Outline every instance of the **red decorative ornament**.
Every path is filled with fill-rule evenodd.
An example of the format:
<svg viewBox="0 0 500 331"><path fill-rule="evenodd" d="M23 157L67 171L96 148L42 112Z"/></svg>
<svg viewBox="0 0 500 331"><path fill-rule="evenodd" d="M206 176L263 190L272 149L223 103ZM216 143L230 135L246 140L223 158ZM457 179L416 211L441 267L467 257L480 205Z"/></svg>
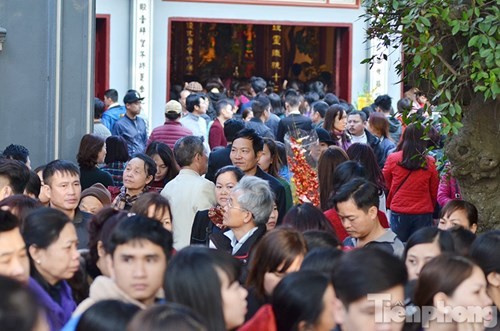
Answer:
<svg viewBox="0 0 500 331"><path fill-rule="evenodd" d="M294 174L291 180L295 186L296 190L296 194L299 201L301 203L309 202L318 207L320 203L318 187L319 189L319 185L316 171L311 166L306 159L306 150L302 145L301 139L295 139L294 137L290 137L290 146L293 156L294 157L289 156L287 157L291 172Z"/></svg>
<svg viewBox="0 0 500 331"><path fill-rule="evenodd" d="M223 225L223 219L224 211L223 207L219 206L217 206L209 209L208 214L209 219L218 227L221 229L225 229L227 227Z"/></svg>

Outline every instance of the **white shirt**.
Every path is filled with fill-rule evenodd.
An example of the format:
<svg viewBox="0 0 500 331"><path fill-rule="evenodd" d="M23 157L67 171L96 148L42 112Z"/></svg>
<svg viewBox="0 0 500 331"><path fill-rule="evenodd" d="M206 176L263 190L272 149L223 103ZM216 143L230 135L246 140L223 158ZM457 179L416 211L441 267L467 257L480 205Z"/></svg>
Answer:
<svg viewBox="0 0 500 331"><path fill-rule="evenodd" d="M208 143L208 135L207 122L203 117L192 114L193 113L188 113L186 116L181 118L180 121L183 126L191 130L194 136L202 136L204 139L204 144L207 150L207 151L211 151Z"/></svg>
<svg viewBox="0 0 500 331"><path fill-rule="evenodd" d="M363 134L359 136L355 136L351 134L351 142L354 143L360 143L367 144L367 137L365 132L363 130Z"/></svg>
<svg viewBox="0 0 500 331"><path fill-rule="evenodd" d="M199 174L192 170L188 169L181 169L179 173L176 177L166 184L161 194L169 200L172 218L174 249L179 250L190 244L192 226L193 224L195 215L197 211L209 209L216 204L215 191L215 186L212 182L202 178Z"/></svg>

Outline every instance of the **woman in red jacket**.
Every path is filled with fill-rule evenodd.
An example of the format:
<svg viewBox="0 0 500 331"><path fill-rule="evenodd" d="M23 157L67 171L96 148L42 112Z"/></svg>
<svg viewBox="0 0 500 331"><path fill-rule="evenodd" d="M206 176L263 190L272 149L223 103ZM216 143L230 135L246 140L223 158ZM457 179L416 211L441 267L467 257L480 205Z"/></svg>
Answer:
<svg viewBox="0 0 500 331"><path fill-rule="evenodd" d="M426 154L427 141L423 139L425 135L425 129L421 124L413 123L406 128L396 152L388 156L383 173L389 192L386 204L391 211L391 228L397 235L401 241L406 242L412 233L421 228L432 225L432 216L437 198L437 192L439 181L434 158Z"/></svg>

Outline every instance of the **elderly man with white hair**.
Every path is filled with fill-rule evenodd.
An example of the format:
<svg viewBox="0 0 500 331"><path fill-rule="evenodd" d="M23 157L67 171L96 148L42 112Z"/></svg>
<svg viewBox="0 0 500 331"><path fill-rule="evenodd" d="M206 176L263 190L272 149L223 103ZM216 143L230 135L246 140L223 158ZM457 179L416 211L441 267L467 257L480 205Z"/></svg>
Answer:
<svg viewBox="0 0 500 331"><path fill-rule="evenodd" d="M247 263L250 252L257 242L262 238L266 231L266 224L273 209L274 197L269 185L267 181L254 176L245 176L241 180L234 188L231 193L227 204L224 208L224 212L223 225L229 229L225 232L213 233L210 237L210 246L214 248L226 250L245 264Z"/></svg>

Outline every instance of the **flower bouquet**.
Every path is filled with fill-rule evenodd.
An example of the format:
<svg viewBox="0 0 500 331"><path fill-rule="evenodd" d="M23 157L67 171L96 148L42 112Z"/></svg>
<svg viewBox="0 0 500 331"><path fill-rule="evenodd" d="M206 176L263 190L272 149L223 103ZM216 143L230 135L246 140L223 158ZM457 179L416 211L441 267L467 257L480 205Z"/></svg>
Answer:
<svg viewBox="0 0 500 331"><path fill-rule="evenodd" d="M290 131L285 137L285 141L288 165L292 176L291 183L294 190L294 203L302 203L309 202L316 206L320 204L318 187L319 189L319 185L316 168L320 153L317 134L315 130L308 131L297 129Z"/></svg>

